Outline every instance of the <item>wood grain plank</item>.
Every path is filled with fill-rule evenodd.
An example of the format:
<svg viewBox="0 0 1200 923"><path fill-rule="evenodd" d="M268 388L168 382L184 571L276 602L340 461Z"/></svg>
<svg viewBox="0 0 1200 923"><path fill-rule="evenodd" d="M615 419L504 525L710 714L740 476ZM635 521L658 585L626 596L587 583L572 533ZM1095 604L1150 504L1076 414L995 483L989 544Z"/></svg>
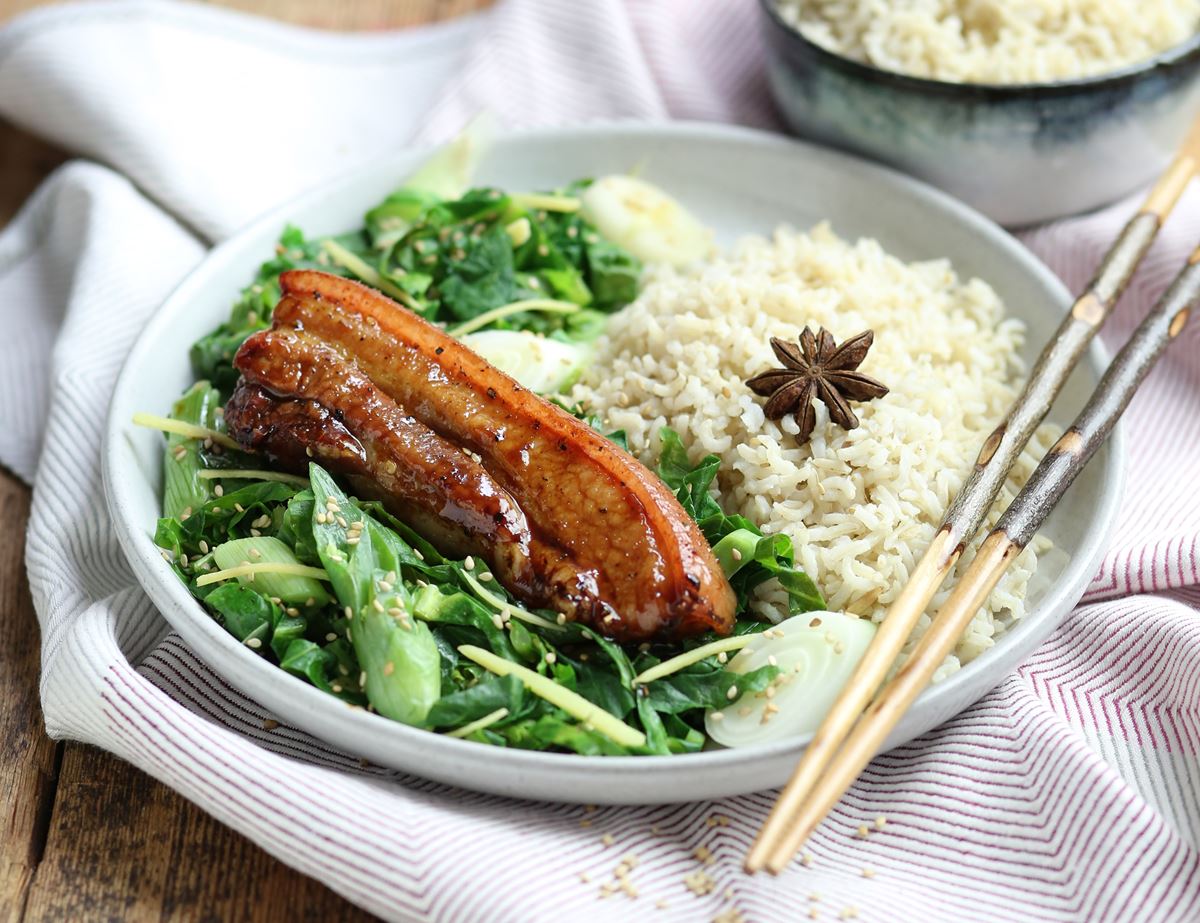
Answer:
<svg viewBox="0 0 1200 923"><path fill-rule="evenodd" d="M122 920L233 920L260 923L275 921L368 921L376 918L349 904L315 880L300 875L139 770L96 749L78 744L67 745L58 781L58 795L44 855L28 898L27 921Z"/></svg>
<svg viewBox="0 0 1200 923"><path fill-rule="evenodd" d="M0 229L10 220L41 181L56 167L67 159L67 153L0 118Z"/></svg>
<svg viewBox="0 0 1200 923"><path fill-rule="evenodd" d="M0 922L13 923L20 919L28 888L41 855L54 794L58 747L45 735L38 697L40 638L23 564L23 539L29 508L29 489L0 468L0 505L6 527L0 540Z"/></svg>

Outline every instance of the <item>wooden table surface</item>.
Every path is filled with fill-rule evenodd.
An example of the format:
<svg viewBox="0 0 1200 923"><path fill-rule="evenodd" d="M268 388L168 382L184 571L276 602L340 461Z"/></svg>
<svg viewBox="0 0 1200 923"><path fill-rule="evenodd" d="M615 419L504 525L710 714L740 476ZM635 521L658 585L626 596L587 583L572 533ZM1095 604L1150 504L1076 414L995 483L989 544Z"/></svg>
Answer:
<svg viewBox="0 0 1200 923"><path fill-rule="evenodd" d="M38 700L40 640L24 567L24 536L30 501L30 490L0 466L0 505L6 526L0 533L0 923L20 921L160 920L353 921L373 919L320 884L293 871L136 768L100 750L82 744L53 742L46 736ZM320 28L371 29L413 25L447 18L487 5L490 0L357 0L349 4L324 0L217 0L217 4ZM0 226L6 223L44 176L69 156L0 120ZM0 0L0 24L28 8L45 4L46 0Z"/></svg>

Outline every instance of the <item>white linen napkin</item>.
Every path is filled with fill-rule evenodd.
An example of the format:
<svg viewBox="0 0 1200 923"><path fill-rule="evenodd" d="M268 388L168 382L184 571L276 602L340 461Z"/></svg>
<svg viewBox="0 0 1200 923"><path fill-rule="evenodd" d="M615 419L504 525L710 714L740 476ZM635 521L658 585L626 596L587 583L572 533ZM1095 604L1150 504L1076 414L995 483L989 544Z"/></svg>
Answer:
<svg viewBox="0 0 1200 923"><path fill-rule="evenodd" d="M217 679L167 628L135 583L111 532L100 481L98 450L107 401L122 359L147 317L211 243L295 192L413 140L443 140L483 106L511 127L609 117L689 117L771 126L753 3L508 0L484 17L397 34L324 35L200 7L142 2L103 2L34 12L0 32L0 114L95 161L68 164L47 181L0 240L0 460L35 485L26 563L43 633L42 701L51 735L94 742L143 768L277 856L383 917L398 920L796 920L815 908L819 919L904 920L1195 920L1200 913L1200 490L1200 354L1194 329L1175 344L1126 415L1130 478L1119 531L1085 602L1030 660L980 703L924 737L877 759L812 838L807 859L776 879L742 875L740 861L774 798L768 793L710 803L644 808L583 809L470 794L372 767L286 726L270 728L265 711ZM1128 204L1031 232L1024 239L1075 289L1131 210ZM1111 346L1123 339L1200 234L1200 198L1191 190L1104 335ZM600 894L618 862L631 854L637 896Z"/></svg>

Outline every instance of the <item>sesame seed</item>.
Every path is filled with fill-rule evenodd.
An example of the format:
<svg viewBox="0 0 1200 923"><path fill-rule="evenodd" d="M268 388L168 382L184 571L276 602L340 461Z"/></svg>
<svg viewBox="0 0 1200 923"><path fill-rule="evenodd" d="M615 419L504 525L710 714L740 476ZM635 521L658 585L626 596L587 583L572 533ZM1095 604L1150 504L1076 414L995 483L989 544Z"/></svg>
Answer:
<svg viewBox="0 0 1200 923"><path fill-rule="evenodd" d="M603 846L607 847L612 846L615 840L612 834L604 834L601 838L601 842Z"/></svg>
<svg viewBox="0 0 1200 923"><path fill-rule="evenodd" d="M287 615L294 618L299 616L299 610L294 607L288 607L285 611Z"/></svg>
<svg viewBox="0 0 1200 923"><path fill-rule="evenodd" d="M777 658L773 655L768 655L767 661L770 666L778 666L778 662Z"/></svg>
<svg viewBox="0 0 1200 923"><path fill-rule="evenodd" d="M360 672L359 681L360 687L365 687L367 680L367 674L365 670Z"/></svg>
<svg viewBox="0 0 1200 923"><path fill-rule="evenodd" d="M340 515L336 515L336 521L339 526L343 528L348 528L348 524L346 519Z"/></svg>
<svg viewBox="0 0 1200 923"><path fill-rule="evenodd" d="M260 530L256 528L251 528L250 533L251 537L261 537L262 534Z"/></svg>
<svg viewBox="0 0 1200 923"><path fill-rule="evenodd" d="M328 642L332 642L337 640L338 636L335 632L330 632L325 635L325 640Z"/></svg>
<svg viewBox="0 0 1200 923"><path fill-rule="evenodd" d="M589 818L584 818L579 820L579 826L582 828L587 828L593 825L593 820Z"/></svg>
<svg viewBox="0 0 1200 923"><path fill-rule="evenodd" d="M851 904L841 911L840 915L840 919L846 920L855 919L858 917L858 911L856 907Z"/></svg>
<svg viewBox="0 0 1200 923"><path fill-rule="evenodd" d="M261 552L256 548L249 549L249 554L251 558L257 559L262 557Z"/></svg>
<svg viewBox="0 0 1200 923"><path fill-rule="evenodd" d="M276 729L280 726L279 722L270 718L266 718L263 722L263 729L269 731Z"/></svg>
<svg viewBox="0 0 1200 923"><path fill-rule="evenodd" d="M738 687L735 685L731 685L727 691L726 695L727 699L732 701L737 698L738 694Z"/></svg>
<svg viewBox="0 0 1200 923"><path fill-rule="evenodd" d="M552 651L546 653L545 658L545 663L552 664L556 662L556 654Z"/></svg>
<svg viewBox="0 0 1200 923"><path fill-rule="evenodd" d="M731 551L731 556L734 561L741 561L743 557L742 552L737 548L732 548Z"/></svg>
<svg viewBox="0 0 1200 923"><path fill-rule="evenodd" d="M667 900L658 900L655 905L656 909L663 910L668 909L669 906Z"/></svg>
<svg viewBox="0 0 1200 923"><path fill-rule="evenodd" d="M256 637L250 637L245 642L246 645L252 649L259 649L262 645L261 639Z"/></svg>
<svg viewBox="0 0 1200 923"><path fill-rule="evenodd" d="M857 829L856 834L858 838L865 839L868 837L869 832L869 828L865 824L861 824Z"/></svg>
<svg viewBox="0 0 1200 923"><path fill-rule="evenodd" d="M235 502L234 507L235 511L239 513L244 513L245 511L243 506L239 503Z"/></svg>
<svg viewBox="0 0 1200 923"><path fill-rule="evenodd" d="M559 625L564 625L567 620L566 615L562 613L559 613L556 618L556 623Z"/></svg>
<svg viewBox="0 0 1200 923"><path fill-rule="evenodd" d="M374 598L372 601L372 606L377 612L381 613L385 611L384 606L378 598Z"/></svg>
<svg viewBox="0 0 1200 923"><path fill-rule="evenodd" d="M709 716L712 721L718 723L724 719L724 713L720 711L712 711Z"/></svg>
<svg viewBox="0 0 1200 923"><path fill-rule="evenodd" d="M808 895L808 900L812 902L819 902L821 898L819 892L814 891Z"/></svg>
<svg viewBox="0 0 1200 923"><path fill-rule="evenodd" d="M310 596L306 600L304 604L307 607L313 607L316 603L315 597Z"/></svg>
<svg viewBox="0 0 1200 923"><path fill-rule="evenodd" d="M185 554L181 554L180 559L181 566L185 568L188 567L189 561L189 557Z"/></svg>
<svg viewBox="0 0 1200 923"><path fill-rule="evenodd" d="M474 569L475 565L475 561L472 556L468 555L464 560L463 565L466 570L470 571Z"/></svg>
<svg viewBox="0 0 1200 923"><path fill-rule="evenodd" d="M338 693L342 692L342 686L339 684L333 684L330 688L334 693Z"/></svg>
<svg viewBox="0 0 1200 923"><path fill-rule="evenodd" d="M861 871L862 877L865 878L870 879L875 877L875 872L872 868L868 867L864 867Z"/></svg>
<svg viewBox="0 0 1200 923"><path fill-rule="evenodd" d="M713 864L715 859L710 849L707 846L701 845L695 848L692 853L693 857L698 861L707 866Z"/></svg>
<svg viewBox="0 0 1200 923"><path fill-rule="evenodd" d="M493 578L492 574L486 572L481 574L480 574L478 578L480 582L490 582Z"/></svg>
<svg viewBox="0 0 1200 923"><path fill-rule="evenodd" d="M392 584L385 580L381 580L377 584L380 592L387 593L391 592L393 588Z"/></svg>
<svg viewBox="0 0 1200 923"><path fill-rule="evenodd" d="M809 623L809 627L815 628L820 626L822 624L822 620L818 617L814 617Z"/></svg>
<svg viewBox="0 0 1200 923"><path fill-rule="evenodd" d="M315 518L318 524L325 524L327 520L326 514L322 511L318 511L315 516Z"/></svg>
<svg viewBox="0 0 1200 923"><path fill-rule="evenodd" d="M820 910L816 907L810 907L808 913L809 918L813 920L817 920L820 915Z"/></svg>
<svg viewBox="0 0 1200 923"><path fill-rule="evenodd" d="M585 883L589 883L591 879L589 874L585 871L579 873L579 877L581 882Z"/></svg>
<svg viewBox="0 0 1200 923"><path fill-rule="evenodd" d="M887 822L887 818L883 815L880 815L875 818L874 825L877 829L882 830L885 826Z"/></svg>
<svg viewBox="0 0 1200 923"><path fill-rule="evenodd" d="M492 622L494 626L498 629L504 629L504 621L499 614L492 614Z"/></svg>
<svg viewBox="0 0 1200 923"><path fill-rule="evenodd" d="M743 706L738 709L738 713L740 717L746 717L750 715L753 711L752 707L748 706Z"/></svg>
<svg viewBox="0 0 1200 923"><path fill-rule="evenodd" d="M215 486L214 491L215 496L219 498L224 496L224 489L222 485L219 484Z"/></svg>
<svg viewBox="0 0 1200 923"><path fill-rule="evenodd" d="M344 615L347 620L352 620L354 616L353 611L349 605L345 606L343 611Z"/></svg>
<svg viewBox="0 0 1200 923"><path fill-rule="evenodd" d="M802 864L806 867L810 867L813 862L813 857L810 852L806 852L802 854L801 860Z"/></svg>
<svg viewBox="0 0 1200 923"><path fill-rule="evenodd" d="M696 896L703 896L712 892L715 888L715 883L703 870L698 870L688 875L684 876L683 882Z"/></svg>

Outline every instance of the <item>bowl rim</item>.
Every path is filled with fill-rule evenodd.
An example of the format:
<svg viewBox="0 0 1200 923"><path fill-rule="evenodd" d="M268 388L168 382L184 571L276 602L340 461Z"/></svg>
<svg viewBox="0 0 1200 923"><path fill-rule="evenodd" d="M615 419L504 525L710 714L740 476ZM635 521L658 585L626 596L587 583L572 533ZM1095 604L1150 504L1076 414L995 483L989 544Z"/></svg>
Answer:
<svg viewBox="0 0 1200 923"><path fill-rule="evenodd" d="M1200 28L1188 39L1149 58L1100 74L1058 81L1010 84L957 82L924 77L893 71L834 52L809 38L783 18L778 9L778 0L758 0L767 24L774 27L784 41L818 58L824 63L865 81L897 87L932 96L948 97L963 101L1009 102L1042 98L1078 95L1123 88L1163 71L1200 61Z"/></svg>
<svg viewBox="0 0 1200 923"><path fill-rule="evenodd" d="M345 704L249 650L209 616L161 556L148 529L152 524L133 520L129 487L119 475L120 445L129 427L128 411L138 367L170 327L171 305L192 302L216 268L237 258L243 239L268 226L281 227L294 211L331 196L356 177L404 160L416 164L431 148L406 148L323 182L262 213L210 250L167 296L134 341L116 380L103 430L101 481L117 539L138 583L201 661L220 676L225 673L187 639L176 623L183 622L209 645L242 662L244 683L226 682L261 707L272 707L251 689L260 683L287 691L293 709L304 711L319 720L335 714L346 733L367 737L385 733L398 743L420 747L447 760L472 761L497 748L403 724ZM703 122L614 120L571 126L505 131L495 144L534 140L546 143L564 135L602 138L621 133L651 138L663 134L705 142L737 142L784 151L805 150L808 156L835 161L860 176L879 178L908 193L915 193L973 229L987 234L995 247L1007 251L1058 295L1065 313L1071 297L1058 276L993 221L945 192L903 173L850 154L760 130ZM514 772L572 768L583 775L595 772L632 781L647 775L673 774L677 770L734 768L748 759L766 760L791 753L797 758L812 737L806 734L744 748L726 748L666 756L596 756L505 748L502 757ZM1086 590L1106 550L1119 509L1124 483L1123 428L1119 422L1108 439L1109 458L1098 503L1098 530L1086 538L1039 608L1040 619L1026 618L1004 638L1014 648L1033 631L1041 642ZM959 704L977 673L1002 652L996 649L970 662L936 685L937 699ZM1088 348L1086 361L1098 378L1108 359L1107 350L1097 337ZM590 792L585 800L607 803L664 804L664 799L617 798ZM346 747L328 736L296 725L304 733ZM977 700L977 696L938 719L939 724ZM1074 600L1057 617L1052 613L1066 595ZM482 791L499 789L443 781ZM928 688L918 696L917 706L931 694Z"/></svg>

